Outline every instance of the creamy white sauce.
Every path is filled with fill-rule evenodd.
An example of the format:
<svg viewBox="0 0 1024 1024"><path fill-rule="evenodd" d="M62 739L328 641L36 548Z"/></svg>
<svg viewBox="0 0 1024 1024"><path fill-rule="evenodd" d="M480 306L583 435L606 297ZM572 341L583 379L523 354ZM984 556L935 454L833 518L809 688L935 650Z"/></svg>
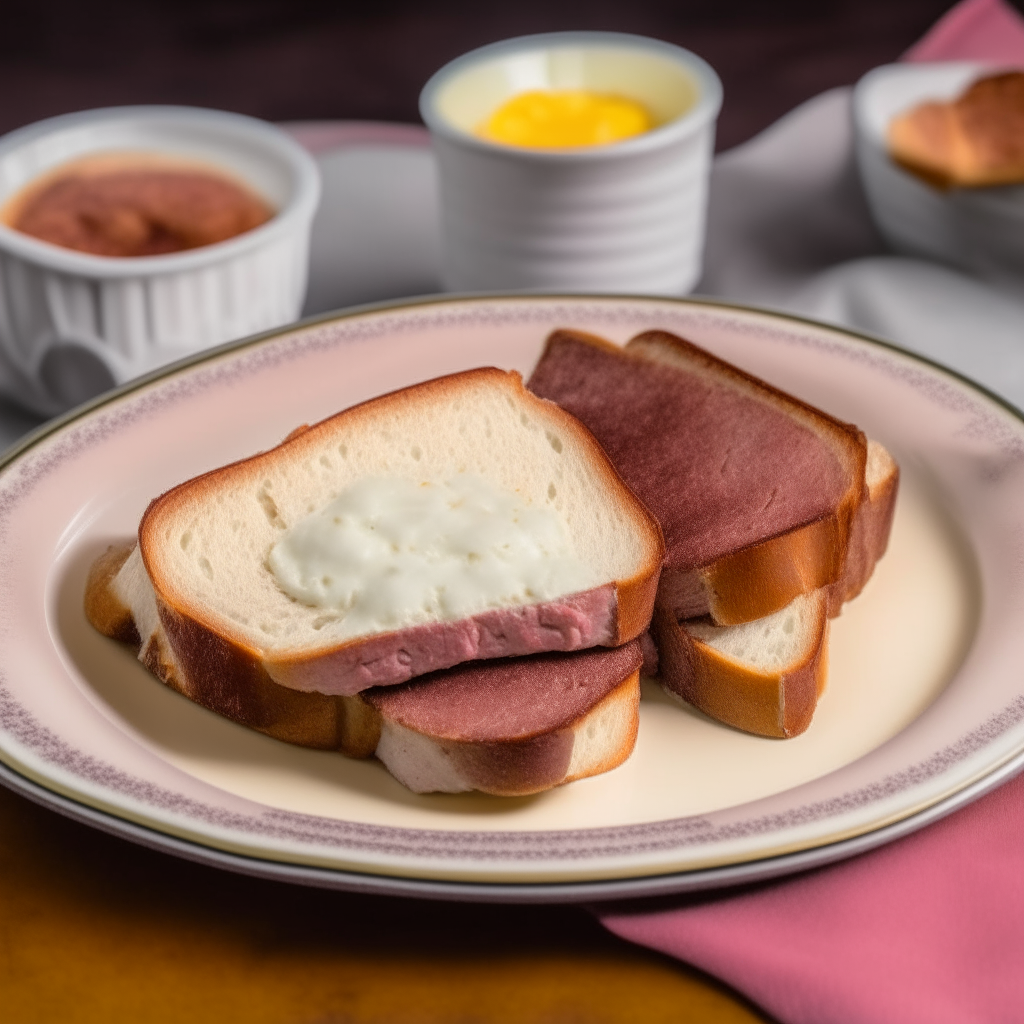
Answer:
<svg viewBox="0 0 1024 1024"><path fill-rule="evenodd" d="M461 475L444 483L392 478L365 478L344 491L325 508L299 521L269 550L268 567L282 590L299 602L324 610L332 635L356 636L437 620L456 620L488 609L542 601L598 585L595 573L576 556L564 523L553 508L535 506L475 475Z"/></svg>

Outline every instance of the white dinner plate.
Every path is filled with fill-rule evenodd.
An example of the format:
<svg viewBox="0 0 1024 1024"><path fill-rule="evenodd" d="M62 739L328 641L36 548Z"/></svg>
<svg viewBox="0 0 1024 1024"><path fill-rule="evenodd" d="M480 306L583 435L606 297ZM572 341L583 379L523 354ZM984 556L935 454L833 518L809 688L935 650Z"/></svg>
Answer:
<svg viewBox="0 0 1024 1024"><path fill-rule="evenodd" d="M582 899L671 891L751 879L835 859L913 829L983 791L1019 767L1024 753L1024 423L1016 412L950 372L877 342L789 317L697 301L616 297L510 296L438 299L355 310L235 345L128 386L33 435L9 454L0 471L0 527L5 555L0 581L0 754L5 780L33 797L95 825L198 860L312 884L488 899ZM830 683L808 732L787 742L744 735L672 703L646 683L636 752L620 769L529 798L411 794L375 763L287 745L222 719L161 686L125 649L93 632L81 612L85 571L109 541L131 535L149 499L183 479L275 444L296 426L405 384L485 363L529 372L550 329L569 325L620 341L653 326L675 331L862 428L894 451L904 476L890 548L867 588L832 625Z"/></svg>

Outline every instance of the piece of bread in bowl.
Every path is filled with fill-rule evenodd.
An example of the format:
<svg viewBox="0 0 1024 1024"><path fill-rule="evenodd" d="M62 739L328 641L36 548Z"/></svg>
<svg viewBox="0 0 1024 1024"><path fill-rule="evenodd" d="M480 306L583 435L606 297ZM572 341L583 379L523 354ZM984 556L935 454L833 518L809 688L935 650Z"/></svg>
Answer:
<svg viewBox="0 0 1024 1024"><path fill-rule="evenodd" d="M666 553L657 600L679 620L708 615L720 626L747 622L777 612L798 596L834 584L843 574L853 515L863 495L867 443L860 431L788 395L686 341L662 331L650 331L633 338L624 349L580 332L560 330L552 334L527 386L543 397L553 399L584 422L605 448L623 478L659 520L665 536Z"/></svg>
<svg viewBox="0 0 1024 1024"><path fill-rule="evenodd" d="M1024 71L1008 71L982 77L973 83L957 98L949 102L933 101L922 103L893 119L888 127L887 140L892 159L915 175L940 188L997 186L1024 182Z"/></svg>
<svg viewBox="0 0 1024 1024"><path fill-rule="evenodd" d="M333 697L400 682L465 661L625 644L648 627L664 549L659 524L628 489L595 439L571 414L525 390L517 373L481 368L419 384L363 403L292 435L276 448L190 480L152 501L141 520L138 544L105 586L131 617L145 663L172 663L186 693L221 686L233 691L259 682Z"/></svg>
<svg viewBox="0 0 1024 1024"><path fill-rule="evenodd" d="M633 751L639 724L639 673L642 657L638 640L619 647L468 663L399 685L366 690L359 696L381 716L381 736L375 754L398 780L415 792L459 792L473 790L504 796L528 795L618 767Z"/></svg>

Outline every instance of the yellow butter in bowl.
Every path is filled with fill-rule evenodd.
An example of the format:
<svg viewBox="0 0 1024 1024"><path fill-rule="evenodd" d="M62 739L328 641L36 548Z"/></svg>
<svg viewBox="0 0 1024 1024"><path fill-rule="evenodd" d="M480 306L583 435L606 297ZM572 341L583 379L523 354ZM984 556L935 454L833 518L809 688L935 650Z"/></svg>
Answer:
<svg viewBox="0 0 1024 1024"><path fill-rule="evenodd" d="M532 148L573 148L609 144L644 133L655 127L654 119L642 104L622 96L603 94L581 89L533 90L515 95L500 106L476 131L477 136L497 143Z"/></svg>

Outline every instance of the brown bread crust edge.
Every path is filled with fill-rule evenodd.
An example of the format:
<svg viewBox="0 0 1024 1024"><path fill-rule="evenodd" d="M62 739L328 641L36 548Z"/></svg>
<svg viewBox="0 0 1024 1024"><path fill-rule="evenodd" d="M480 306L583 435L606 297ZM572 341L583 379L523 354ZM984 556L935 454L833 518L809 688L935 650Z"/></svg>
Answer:
<svg viewBox="0 0 1024 1024"><path fill-rule="evenodd" d="M94 561L88 572L84 599L84 609L87 619L101 634L133 647L138 650L141 644L141 639L129 608L123 604L112 588L113 581L136 545L133 540L110 546Z"/></svg>
<svg viewBox="0 0 1024 1024"><path fill-rule="evenodd" d="M96 560L88 576L84 598L86 618L100 633L134 648L146 668L168 687L198 704L233 721L274 738L305 747L338 751L352 757L372 756L381 732L377 713L358 697L340 697L295 691L274 683L256 660L218 639L204 635L198 645L190 645L198 654L191 672L184 668L158 633L148 637L144 648L131 614L110 587L114 578L135 546L134 540L110 548ZM166 634L173 636L191 626L158 601L160 620Z"/></svg>
<svg viewBox="0 0 1024 1024"><path fill-rule="evenodd" d="M722 654L692 635L675 618L672 612L662 607L656 609L652 627L658 647L661 679L664 687L714 719L744 731L765 737L788 738L804 732L812 720L819 696L824 689L827 676L827 602L823 594L817 609L816 638L810 643L804 658L780 673L759 672Z"/></svg>

